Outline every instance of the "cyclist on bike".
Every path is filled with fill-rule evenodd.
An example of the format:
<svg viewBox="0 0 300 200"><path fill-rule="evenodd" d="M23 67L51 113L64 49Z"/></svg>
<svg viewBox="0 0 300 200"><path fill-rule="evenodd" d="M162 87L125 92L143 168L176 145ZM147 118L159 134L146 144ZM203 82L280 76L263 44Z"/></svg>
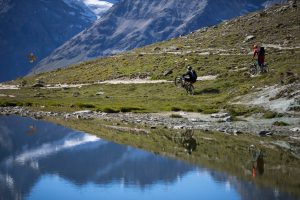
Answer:
<svg viewBox="0 0 300 200"><path fill-rule="evenodd" d="M182 75L182 76L184 80L184 81L188 82L192 84L196 82L197 78L197 74L196 74L195 70L193 70L191 66L188 66L187 71L186 73Z"/></svg>
<svg viewBox="0 0 300 200"><path fill-rule="evenodd" d="M260 68L260 71L263 72L265 57L265 51L264 47L259 47L259 46L255 44L254 46L253 53L253 60L257 55L257 64Z"/></svg>

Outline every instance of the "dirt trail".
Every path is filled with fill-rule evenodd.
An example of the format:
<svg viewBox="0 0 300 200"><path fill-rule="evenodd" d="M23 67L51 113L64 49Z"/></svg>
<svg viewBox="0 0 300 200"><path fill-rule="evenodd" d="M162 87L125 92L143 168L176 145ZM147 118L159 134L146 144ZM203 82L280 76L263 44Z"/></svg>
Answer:
<svg viewBox="0 0 300 200"><path fill-rule="evenodd" d="M50 85L50 84L44 86L46 87L42 87L40 88L46 89L50 89L69 88L81 88L84 86L96 85L105 84L150 84L169 83L173 83L173 81L163 80L152 80L149 78L145 78L147 79L116 79L103 81L99 81L94 83L78 84L54 84ZM0 84L0 90L11 90L20 89L20 86L18 85L10 85ZM205 81L214 80L218 77L217 76L209 75L207 76L201 76L196 79L199 81Z"/></svg>

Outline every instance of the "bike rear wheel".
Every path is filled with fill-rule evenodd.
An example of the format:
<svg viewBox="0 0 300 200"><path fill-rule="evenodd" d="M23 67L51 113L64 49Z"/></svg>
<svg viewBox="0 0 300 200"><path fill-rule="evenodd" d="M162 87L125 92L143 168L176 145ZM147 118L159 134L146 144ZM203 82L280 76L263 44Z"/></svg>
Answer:
<svg viewBox="0 0 300 200"><path fill-rule="evenodd" d="M185 88L187 93L187 94L192 95L194 95L194 86L191 84L186 84Z"/></svg>
<svg viewBox="0 0 300 200"><path fill-rule="evenodd" d="M268 65L264 65L263 68L263 73L268 73L269 72L269 68Z"/></svg>

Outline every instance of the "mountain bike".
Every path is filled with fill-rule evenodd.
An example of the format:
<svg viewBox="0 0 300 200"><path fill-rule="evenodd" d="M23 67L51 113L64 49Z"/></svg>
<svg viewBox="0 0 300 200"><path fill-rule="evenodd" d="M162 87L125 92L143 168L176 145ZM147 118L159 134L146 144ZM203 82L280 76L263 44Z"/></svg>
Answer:
<svg viewBox="0 0 300 200"><path fill-rule="evenodd" d="M259 66L258 66L257 62L252 62L254 63L250 65L249 70L250 75L255 75L259 73L268 73L269 71L268 65L266 64L263 65L262 68Z"/></svg>
<svg viewBox="0 0 300 200"><path fill-rule="evenodd" d="M194 87L192 83L184 80L184 78L180 76L179 76L177 77L176 77L174 82L177 87L181 87L185 89L187 93L187 94L192 95L194 95Z"/></svg>

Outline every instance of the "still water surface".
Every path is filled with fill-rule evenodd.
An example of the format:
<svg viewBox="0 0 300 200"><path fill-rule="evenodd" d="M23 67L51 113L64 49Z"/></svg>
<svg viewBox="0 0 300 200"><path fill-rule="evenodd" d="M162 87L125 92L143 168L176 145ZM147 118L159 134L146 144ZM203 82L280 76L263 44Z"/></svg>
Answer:
<svg viewBox="0 0 300 200"><path fill-rule="evenodd" d="M247 182L230 175L209 169L191 165L181 161L164 157L130 147L109 142L90 135L47 122L14 116L0 116L0 200L21 199L36 200L83 199L132 200L136 199L141 200L166 199L179 200L186 199L190 200L197 199L250 199L293 199L293 198L272 188L261 187L252 182Z"/></svg>

